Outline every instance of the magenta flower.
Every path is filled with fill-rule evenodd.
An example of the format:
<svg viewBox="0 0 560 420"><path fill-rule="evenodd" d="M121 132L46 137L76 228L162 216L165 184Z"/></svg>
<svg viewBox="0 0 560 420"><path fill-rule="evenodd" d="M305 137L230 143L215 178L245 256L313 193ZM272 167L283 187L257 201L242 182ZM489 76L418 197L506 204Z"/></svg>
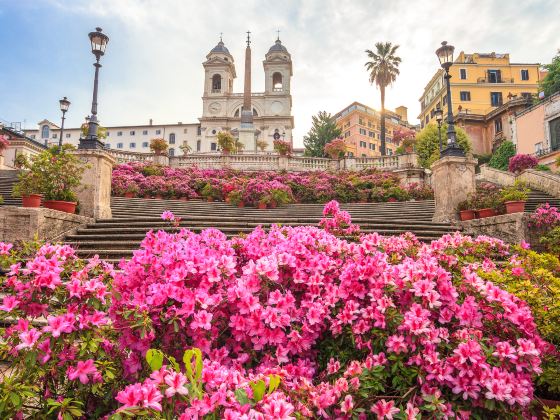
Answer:
<svg viewBox="0 0 560 420"><path fill-rule="evenodd" d="M379 420L386 419L392 420L395 414L399 413L400 409L394 406L394 401L386 401L383 399L375 403L371 408L371 412L377 415Z"/></svg>
<svg viewBox="0 0 560 420"><path fill-rule="evenodd" d="M100 375L96 368L93 359L89 359L85 361L78 361L76 367L69 366L67 370L67 377L71 380L79 379L82 384L86 384L90 381L89 376L95 377L96 375Z"/></svg>

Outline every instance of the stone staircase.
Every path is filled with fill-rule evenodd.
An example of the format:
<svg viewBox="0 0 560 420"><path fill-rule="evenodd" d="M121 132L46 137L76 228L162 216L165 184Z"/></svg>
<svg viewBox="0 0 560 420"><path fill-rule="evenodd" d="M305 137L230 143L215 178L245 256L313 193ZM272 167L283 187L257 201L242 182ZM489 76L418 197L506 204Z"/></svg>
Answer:
<svg viewBox="0 0 560 420"><path fill-rule="evenodd" d="M273 224L293 226L316 225L322 216L323 204L295 204L273 209L261 210L253 208L238 208L222 202L207 203L199 200L186 202L170 200L131 199L112 197L113 218L99 220L66 237L66 242L76 247L80 256L86 257L98 254L103 258L112 261L130 257L148 231L162 229L168 231L175 231L167 222L162 221L160 215L165 210L169 210L182 219L180 226L196 232L212 227L219 229L229 237L241 234L247 234L260 225L266 229ZM369 233L374 232L384 235L395 235L412 231L421 241L430 241L438 238L447 233L455 231L457 227L442 223L432 223L431 219L434 211L434 201L427 201L392 203L356 203L340 205L343 209L350 212L353 222L360 225L363 232Z"/></svg>
<svg viewBox="0 0 560 420"><path fill-rule="evenodd" d="M4 203L3 205L17 206L21 206L21 198L16 198L12 196L12 192L13 186L16 182L18 178L19 171L13 170L0 170L0 195L3 197Z"/></svg>
<svg viewBox="0 0 560 420"><path fill-rule="evenodd" d="M536 190L532 190L529 195L529 197L525 207L525 212L530 213L536 210L536 208L543 204L547 202L552 206L560 208L560 198L553 197L546 193Z"/></svg>

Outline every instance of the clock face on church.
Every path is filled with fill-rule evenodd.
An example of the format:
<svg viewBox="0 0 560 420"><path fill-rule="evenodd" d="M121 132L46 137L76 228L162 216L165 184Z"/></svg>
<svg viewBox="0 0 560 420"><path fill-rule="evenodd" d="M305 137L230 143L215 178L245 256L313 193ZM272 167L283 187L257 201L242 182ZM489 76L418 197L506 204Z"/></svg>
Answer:
<svg viewBox="0 0 560 420"><path fill-rule="evenodd" d="M220 103L216 102L214 102L209 105L209 109L210 113L215 114L221 111L221 107Z"/></svg>

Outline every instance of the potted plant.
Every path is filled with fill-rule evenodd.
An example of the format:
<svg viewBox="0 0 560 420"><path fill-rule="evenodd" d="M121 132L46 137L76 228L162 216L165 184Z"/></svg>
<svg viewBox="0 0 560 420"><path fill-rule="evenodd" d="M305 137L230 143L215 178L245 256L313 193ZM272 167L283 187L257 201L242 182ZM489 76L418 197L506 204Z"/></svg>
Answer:
<svg viewBox="0 0 560 420"><path fill-rule="evenodd" d="M340 137L333 140L326 144L324 148L324 152L332 159L341 159L344 157L346 150L346 145L343 138Z"/></svg>
<svg viewBox="0 0 560 420"><path fill-rule="evenodd" d="M20 169L24 168L28 166L29 162L25 154L21 153L18 153L15 158L14 161L14 167L18 169Z"/></svg>
<svg viewBox="0 0 560 420"><path fill-rule="evenodd" d="M155 138L150 141L150 150L154 152L157 155L163 155L168 149L168 145L164 138Z"/></svg>
<svg viewBox="0 0 560 420"><path fill-rule="evenodd" d="M534 168L538 163L538 159L532 155L524 154L518 154L510 158L508 168L509 171L518 174L528 169Z"/></svg>
<svg viewBox="0 0 560 420"><path fill-rule="evenodd" d="M229 154L235 150L236 146L236 142L233 136L228 132L220 131L217 135L217 139L218 145L223 154Z"/></svg>
<svg viewBox="0 0 560 420"><path fill-rule="evenodd" d="M41 204L41 184L37 173L30 171L18 174L19 179L13 188L13 197L22 197L22 206L28 208L38 208Z"/></svg>
<svg viewBox="0 0 560 420"><path fill-rule="evenodd" d="M125 189L124 196L126 198L132 198L136 197L139 191L139 189L138 184L134 181L130 181L126 187Z"/></svg>
<svg viewBox="0 0 560 420"><path fill-rule="evenodd" d="M40 180L44 194L44 207L69 213L75 213L77 202L76 189L80 186L81 179L85 166L76 155L71 152L76 148L70 144L66 144L61 147L55 146L34 157L31 169L31 172L36 173Z"/></svg>
<svg viewBox="0 0 560 420"><path fill-rule="evenodd" d="M526 203L530 190L523 182L516 180L513 185L504 188L501 192L501 196L506 208L506 213L508 214L520 212L524 212Z"/></svg>
<svg viewBox="0 0 560 420"><path fill-rule="evenodd" d="M460 220L463 221L472 220L476 218L476 215L473 204L473 201L471 197L467 198L469 199L463 201L458 204L458 209L460 217Z"/></svg>
<svg viewBox="0 0 560 420"><path fill-rule="evenodd" d="M268 146L268 144L265 140L261 139L258 139L256 143L258 149L262 152L264 152Z"/></svg>
<svg viewBox="0 0 560 420"><path fill-rule="evenodd" d="M289 141L279 140L274 140L273 145L274 143L274 149L278 152L280 156L290 156L292 152L292 147L290 142Z"/></svg>
<svg viewBox="0 0 560 420"><path fill-rule="evenodd" d="M476 208L479 219L480 218L492 217L497 215L497 210L495 209L499 206L500 202L499 198L498 198L493 195L489 195L480 197L476 201Z"/></svg>
<svg viewBox="0 0 560 420"><path fill-rule="evenodd" d="M241 190L233 190L228 194L227 198L229 199L229 203L240 208L243 208L244 206L243 198L243 194Z"/></svg>

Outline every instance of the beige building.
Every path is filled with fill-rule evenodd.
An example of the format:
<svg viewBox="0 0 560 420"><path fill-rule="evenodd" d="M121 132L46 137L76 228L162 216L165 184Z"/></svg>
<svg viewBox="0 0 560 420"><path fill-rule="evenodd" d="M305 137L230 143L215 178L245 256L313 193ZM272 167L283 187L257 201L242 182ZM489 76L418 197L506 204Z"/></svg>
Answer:
<svg viewBox="0 0 560 420"><path fill-rule="evenodd" d="M181 146L188 146L192 152L207 153L218 152L216 136L219 131L231 131L235 136L240 126L240 114L243 101L243 93L234 93L233 88L234 80L237 76L234 59L221 40L209 53L203 65L205 75L202 100L202 114L198 122L186 123L156 124L151 120L146 124L114 126L107 127L107 137L104 141L108 148L117 150L150 153L149 142L152 138L163 138L169 143L169 155L182 155ZM292 99L290 91L291 79L293 74L291 56L278 38L267 52L263 64L265 75L265 92L252 93L251 97L253 109L254 124L256 131L256 140L265 140L268 144L267 150L272 150L273 140L276 133L282 138L292 142L292 131L294 124L292 113ZM54 144L59 142L60 134L60 126L46 119L39 122L36 129L23 130L27 136L42 144ZM63 142L78 145L81 132L79 127L64 128ZM254 145L248 145L246 151L255 151Z"/></svg>

